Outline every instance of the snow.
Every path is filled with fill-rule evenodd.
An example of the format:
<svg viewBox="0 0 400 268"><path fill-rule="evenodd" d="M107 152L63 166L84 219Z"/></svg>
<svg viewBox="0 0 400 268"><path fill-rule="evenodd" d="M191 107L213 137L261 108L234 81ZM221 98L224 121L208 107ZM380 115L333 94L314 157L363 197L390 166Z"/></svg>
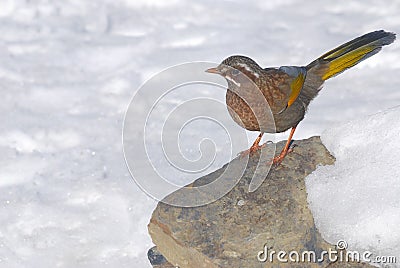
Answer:
<svg viewBox="0 0 400 268"><path fill-rule="evenodd" d="M400 106L366 117L361 118L327 129L320 137L327 148L336 158L335 165L321 166L314 172L306 178L306 182L309 203L317 226L327 240L334 244L338 241L343 239L349 244L349 249L361 252L368 250L379 256L395 256L400 260L400 234L397 229L400 224L400 164L398 133L400 129Z"/></svg>
<svg viewBox="0 0 400 268"><path fill-rule="evenodd" d="M278 5L265 1L222 1L102 0L96 1L2 0L0 4L0 123L0 267L150 267L145 253L152 245L146 226L156 203L134 183L125 164L121 140L124 115L130 100L142 83L166 68L183 62L202 61L220 62L229 55L242 54L252 57L263 66L303 65L332 48L368 31L382 29L400 32L400 3L396 0L381 2L371 0L354 2L336 1L331 3L294 0L280 1ZM307 116L295 134L295 139L318 135L329 126L387 109L399 104L400 64L400 47L397 41L377 55L328 82L318 98L311 105ZM224 128L208 120L195 122L183 130L179 142L182 153L187 159L197 160L203 151L201 140L208 139L214 141L204 145L217 155L205 172L218 168L248 146L258 134L253 133L233 150L224 133ZM168 97L167 108L191 98L204 96L224 103L224 90L209 86ZM362 227L362 222L355 222L369 234L374 233L386 237L381 222L396 211L385 206L381 215ZM166 174L170 166L159 152L159 141L149 135L147 148L154 164ZM248 136L239 126L232 124L229 135ZM216 105L215 113L231 122L227 112ZM154 129L163 121L164 112L153 119ZM371 237L357 238L363 248ZM393 241L384 245L397 245L396 232L391 232ZM274 135L278 140L287 138L288 133ZM381 181L375 180L367 183L373 186ZM389 227L396 224L396 219L387 223ZM380 251L386 248L375 246ZM137 155L139 161L144 155Z"/></svg>

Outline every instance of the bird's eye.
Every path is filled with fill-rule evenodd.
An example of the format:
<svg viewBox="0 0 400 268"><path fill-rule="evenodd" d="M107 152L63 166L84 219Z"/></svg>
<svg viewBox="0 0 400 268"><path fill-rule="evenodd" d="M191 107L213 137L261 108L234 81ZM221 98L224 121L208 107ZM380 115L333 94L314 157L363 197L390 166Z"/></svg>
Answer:
<svg viewBox="0 0 400 268"><path fill-rule="evenodd" d="M239 75L240 73L240 71L236 69L233 69L231 72L232 75L235 76Z"/></svg>

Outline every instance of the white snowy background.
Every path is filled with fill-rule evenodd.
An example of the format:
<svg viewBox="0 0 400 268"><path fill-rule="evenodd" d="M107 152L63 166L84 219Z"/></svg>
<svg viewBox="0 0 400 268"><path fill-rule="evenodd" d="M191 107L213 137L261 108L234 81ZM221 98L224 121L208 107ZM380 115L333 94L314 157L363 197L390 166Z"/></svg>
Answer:
<svg viewBox="0 0 400 268"><path fill-rule="evenodd" d="M0 267L150 267L145 253L152 245L146 226L157 203L141 191L131 178L124 161L121 138L124 113L134 93L145 80L169 66L190 61L220 61L231 54L245 54L255 59L263 66L304 65L335 46L372 30L383 29L400 33L400 1L303 1L297 0L273 1L242 1L82 0L0 0L0 9ZM367 248L376 253L395 254L400 262L399 208L400 204L399 169L395 164L386 165L385 180L375 171L375 177L358 172L367 179L354 178L359 187L349 192L341 191L344 183L352 190L351 177L352 165L345 162L351 142L347 137L354 137L360 147L369 150L362 141L366 139L369 146L384 146L389 140L394 147L398 142L394 133L386 135L392 126L391 120L384 120L385 124L371 124L380 129L371 136L362 128L370 121L365 119L353 125L325 132L324 140L335 153L344 171L321 171L328 178L346 178L335 185L325 181L330 190L324 196L316 193L324 187L310 187L309 192L317 223L325 237L333 244L338 237L354 242L356 248ZM319 135L329 127L400 105L400 46L398 40L377 55L326 83L325 88L310 107L307 117L299 126L295 139ZM340 211L326 211L316 204L330 205L340 199L340 207L362 211L372 204L374 209L359 217ZM230 144L217 144L217 151L224 161L214 163L210 168L215 170L232 157L224 148ZM218 130L200 126L188 134L196 140ZM352 159L365 162L364 168L386 162L378 157L370 162L368 157ZM223 101L224 93L219 91L212 96ZM199 154L191 148L182 148L188 154ZM344 144L339 151L335 145L343 140ZM349 232L349 226L355 226L356 234ZM277 135L279 139L286 139L287 133ZM368 194L362 194L363 187L369 187ZM385 157L390 157L390 152L385 151ZM351 219L343 222L340 217ZM194 90L193 97L200 93ZM387 196L388 184L391 191ZM318 186L315 182L308 185Z"/></svg>

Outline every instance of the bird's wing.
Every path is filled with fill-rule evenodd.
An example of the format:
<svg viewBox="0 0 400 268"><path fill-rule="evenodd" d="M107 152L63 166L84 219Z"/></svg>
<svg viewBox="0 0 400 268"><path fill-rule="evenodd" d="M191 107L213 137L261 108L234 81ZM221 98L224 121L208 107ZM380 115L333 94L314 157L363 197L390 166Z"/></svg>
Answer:
<svg viewBox="0 0 400 268"><path fill-rule="evenodd" d="M288 107L292 105L299 95L303 87L304 82L306 77L307 71L305 67L289 66L283 66L279 68L279 70L285 73L289 76L287 80L290 89L290 93L288 97Z"/></svg>
<svg viewBox="0 0 400 268"><path fill-rule="evenodd" d="M273 77L272 81L274 81L278 84L274 85L279 89L279 93L275 95L273 111L273 113L279 113L283 112L286 108L291 106L295 101L298 97L303 87L307 72L306 67L288 66L283 66L276 69L271 69L269 73L274 76ZM275 97L279 96L279 100ZM269 70L267 68L267 73Z"/></svg>

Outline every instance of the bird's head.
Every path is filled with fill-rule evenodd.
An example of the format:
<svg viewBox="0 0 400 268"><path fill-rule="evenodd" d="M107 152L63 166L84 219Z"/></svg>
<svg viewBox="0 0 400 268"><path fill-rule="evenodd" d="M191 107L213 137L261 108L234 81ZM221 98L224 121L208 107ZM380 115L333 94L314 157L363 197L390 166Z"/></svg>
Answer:
<svg viewBox="0 0 400 268"><path fill-rule="evenodd" d="M223 60L221 64L216 67L207 69L206 72L210 73L219 74L227 80L230 90L234 87L240 87L245 81L250 82L249 79L256 84L260 76L262 71L262 69L255 61L248 57L244 56L234 55L236 56L231 56Z"/></svg>

